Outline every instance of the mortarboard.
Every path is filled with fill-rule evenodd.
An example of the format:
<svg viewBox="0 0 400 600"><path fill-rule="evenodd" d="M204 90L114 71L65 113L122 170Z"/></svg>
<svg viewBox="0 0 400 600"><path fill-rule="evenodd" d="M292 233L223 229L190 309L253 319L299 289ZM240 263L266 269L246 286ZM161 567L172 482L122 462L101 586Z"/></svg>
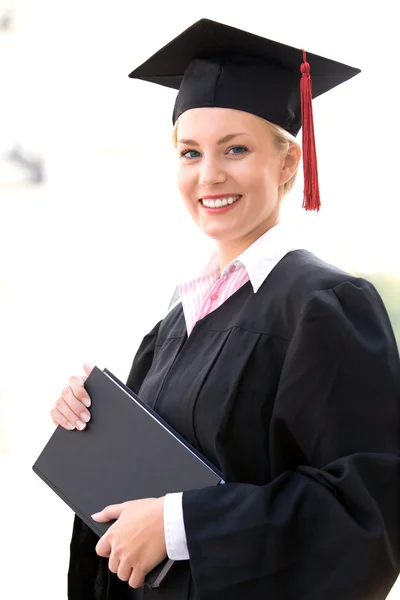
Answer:
<svg viewBox="0 0 400 600"><path fill-rule="evenodd" d="M140 66L130 73L130 77L155 83L179 90L173 112L173 124L185 110L201 107L216 107L237 109L252 113L279 126L295 136L303 125L304 208L318 210L320 206L312 110L312 99L326 92L357 74L360 70L335 61L294 48L230 26L207 19L200 19L157 52Z"/></svg>

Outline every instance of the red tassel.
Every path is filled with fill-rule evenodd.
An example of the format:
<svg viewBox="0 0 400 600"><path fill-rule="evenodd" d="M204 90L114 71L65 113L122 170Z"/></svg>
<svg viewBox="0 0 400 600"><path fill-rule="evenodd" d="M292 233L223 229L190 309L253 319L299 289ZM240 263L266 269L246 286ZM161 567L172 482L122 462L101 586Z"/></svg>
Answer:
<svg viewBox="0 0 400 600"><path fill-rule="evenodd" d="M302 137L303 159L304 181L304 190L303 207L307 210L314 210L319 211L321 205L320 200L316 151L315 142L312 103L312 83L310 73L310 66L306 59L306 52L302 49L303 57L303 62L300 68L302 75L300 85L301 106L302 118Z"/></svg>

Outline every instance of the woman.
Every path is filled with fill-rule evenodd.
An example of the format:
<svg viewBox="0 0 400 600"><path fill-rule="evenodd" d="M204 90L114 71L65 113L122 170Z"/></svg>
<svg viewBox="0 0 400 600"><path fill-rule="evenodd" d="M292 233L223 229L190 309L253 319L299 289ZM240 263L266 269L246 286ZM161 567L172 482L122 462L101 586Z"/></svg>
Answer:
<svg viewBox="0 0 400 600"><path fill-rule="evenodd" d="M371 284L328 265L305 250L295 249L279 223L281 201L293 183L301 153L294 139L303 120L303 143L307 208L318 208L318 189L311 120L311 90L307 63L302 63L303 82L299 85L299 51L205 19L188 29L130 75L179 88L174 113L174 139L179 156L178 185L188 210L203 232L215 240L216 253L203 274L179 287L180 300L144 339L133 362L127 384L224 473L225 485L108 507L93 517L99 521L118 520L100 540L76 517L71 549L68 596L72 600L119 600L123 598L222 600L267 598L291 600L385 598L396 578L399 566L399 422L400 362L393 334L383 303ZM83 429L90 416L83 377L72 377L52 411L53 421L65 427ZM358 71L308 54L315 76L314 96L353 76ZM157 591L142 586L145 575L167 555L178 562L165 583Z"/></svg>

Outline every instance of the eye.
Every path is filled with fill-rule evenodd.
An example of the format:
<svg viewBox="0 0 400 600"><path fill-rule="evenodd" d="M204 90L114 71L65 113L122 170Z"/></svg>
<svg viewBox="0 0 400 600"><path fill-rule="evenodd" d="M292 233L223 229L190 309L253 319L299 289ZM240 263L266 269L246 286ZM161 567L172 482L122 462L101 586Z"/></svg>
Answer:
<svg viewBox="0 0 400 600"><path fill-rule="evenodd" d="M180 157L191 159L199 158L200 154L198 151L189 149L185 149L180 152Z"/></svg>
<svg viewBox="0 0 400 600"><path fill-rule="evenodd" d="M226 152L236 156L242 155L248 152L248 148L244 146L233 146L227 149L229 150Z"/></svg>

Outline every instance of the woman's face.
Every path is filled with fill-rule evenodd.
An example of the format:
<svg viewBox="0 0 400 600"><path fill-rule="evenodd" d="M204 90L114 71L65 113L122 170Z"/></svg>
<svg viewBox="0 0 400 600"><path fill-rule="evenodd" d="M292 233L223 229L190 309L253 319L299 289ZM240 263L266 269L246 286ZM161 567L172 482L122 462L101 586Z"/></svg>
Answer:
<svg viewBox="0 0 400 600"><path fill-rule="evenodd" d="M189 212L199 227L209 236L218 241L249 245L278 222L282 187L297 167L298 156L289 174L284 158L280 157L276 148L271 130L257 116L241 111L215 107L190 109L179 117L177 133L177 147L179 159L178 178L178 187Z"/></svg>

